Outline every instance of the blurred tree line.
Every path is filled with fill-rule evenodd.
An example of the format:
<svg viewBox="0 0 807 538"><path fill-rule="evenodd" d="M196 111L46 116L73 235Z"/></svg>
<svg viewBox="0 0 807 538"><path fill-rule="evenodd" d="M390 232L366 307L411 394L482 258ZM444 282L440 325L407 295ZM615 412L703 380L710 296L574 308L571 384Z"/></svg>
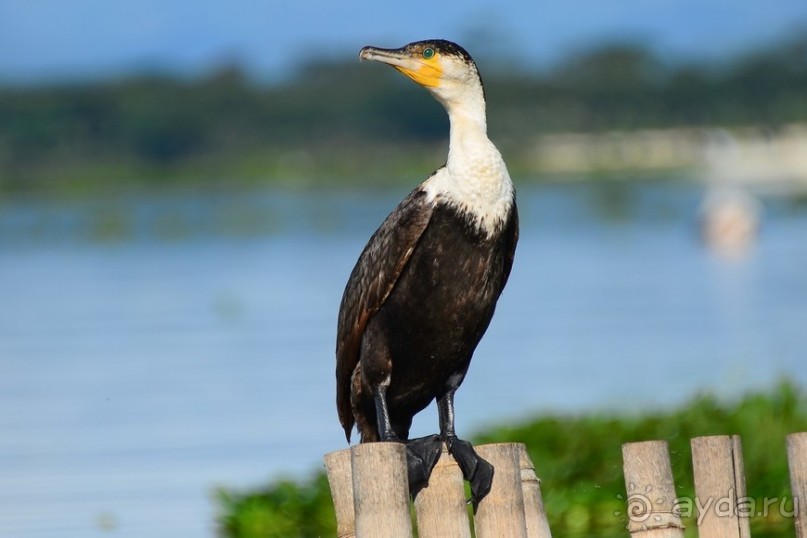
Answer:
<svg viewBox="0 0 807 538"><path fill-rule="evenodd" d="M228 67L202 79L186 80L164 76L141 76L105 83L0 88L0 188L19 190L86 184L118 184L122 181L245 180L253 179L298 181L339 178L424 174L424 167L443 164L448 119L434 100L391 70L381 73L380 66L361 65L354 59L342 62L312 62L302 67L294 79L279 85L263 85L251 80L236 67ZM807 37L800 37L721 65L668 65L642 47L615 44L575 56L544 72L523 72L481 62L489 105L491 134L506 152L524 150L537 134L552 132L596 132L606 130L708 125L761 125L773 127L807 119Z"/></svg>

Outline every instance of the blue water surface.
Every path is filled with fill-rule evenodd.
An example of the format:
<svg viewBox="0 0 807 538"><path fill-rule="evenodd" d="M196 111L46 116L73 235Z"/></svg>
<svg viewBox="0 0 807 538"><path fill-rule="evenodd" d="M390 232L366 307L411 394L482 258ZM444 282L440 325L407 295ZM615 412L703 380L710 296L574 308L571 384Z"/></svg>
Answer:
<svg viewBox="0 0 807 538"><path fill-rule="evenodd" d="M334 351L337 308L348 274L367 238L406 190L294 192L275 190L134 193L67 200L21 197L0 202L0 537L210 536L215 533L215 487L254 488L280 476L301 477L318 468L323 454L346 446L334 407ZM704 390L731 399L752 388L772 386L782 375L807 384L804 349L807 330L807 207L786 196L763 195L764 215L759 241L743 255L723 256L702 246L695 225L704 187L690 182L638 182L526 184L520 187L521 238L512 277L457 398L457 425L461 434L540 413L631 412L668 407ZM436 412L428 410L416 417L414 436L437 430Z"/></svg>

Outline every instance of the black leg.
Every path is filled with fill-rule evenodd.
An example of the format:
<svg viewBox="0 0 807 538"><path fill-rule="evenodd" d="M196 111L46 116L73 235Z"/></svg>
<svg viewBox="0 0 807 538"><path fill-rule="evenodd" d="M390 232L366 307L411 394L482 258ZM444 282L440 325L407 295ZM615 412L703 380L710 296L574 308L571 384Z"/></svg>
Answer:
<svg viewBox="0 0 807 538"><path fill-rule="evenodd" d="M386 396L387 385L379 385L375 391L375 401L377 424L379 436L381 441L396 441L399 440L392 427Z"/></svg>
<svg viewBox="0 0 807 538"><path fill-rule="evenodd" d="M449 451L457 462L466 480L471 484L471 501L475 513L479 502L490 492L494 471L493 466L477 454L470 443L457 438L454 427L454 390L450 390L438 400L438 408L441 436Z"/></svg>
<svg viewBox="0 0 807 538"><path fill-rule="evenodd" d="M454 426L454 390L447 392L443 397L439 398L437 403L438 407L438 412L440 431L441 437L445 440L449 438L456 437Z"/></svg>
<svg viewBox="0 0 807 538"><path fill-rule="evenodd" d="M430 475L442 452L443 442L438 434L406 441L407 453L407 467L410 495L414 498L420 490L427 486ZM395 441L399 440L392 425L386 395L386 386L379 386L375 393L375 401L378 431L381 441Z"/></svg>

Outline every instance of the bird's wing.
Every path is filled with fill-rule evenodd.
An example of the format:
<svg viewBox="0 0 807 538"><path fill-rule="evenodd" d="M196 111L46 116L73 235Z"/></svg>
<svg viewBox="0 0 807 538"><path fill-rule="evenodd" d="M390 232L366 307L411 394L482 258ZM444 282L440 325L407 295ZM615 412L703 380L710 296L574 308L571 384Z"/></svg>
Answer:
<svg viewBox="0 0 807 538"><path fill-rule="evenodd" d="M504 268L500 290L503 290L507 282L513 265L516 248L519 236L519 221L517 207L514 199L509 220L504 231L507 243L505 253Z"/></svg>
<svg viewBox="0 0 807 538"><path fill-rule="evenodd" d="M362 336L369 320L382 306L391 292L429 222L432 214L432 205L426 201L426 193L418 187L395 208L370 239L359 258L350 276L341 301L338 323L336 355L337 407L341 424L349 442L354 420L351 405L351 377L358 362Z"/></svg>

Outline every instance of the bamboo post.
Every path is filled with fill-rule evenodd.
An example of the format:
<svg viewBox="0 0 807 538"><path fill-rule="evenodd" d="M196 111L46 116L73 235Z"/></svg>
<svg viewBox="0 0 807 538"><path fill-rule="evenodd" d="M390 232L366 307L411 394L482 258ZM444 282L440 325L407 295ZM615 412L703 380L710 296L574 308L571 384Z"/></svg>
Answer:
<svg viewBox="0 0 807 538"><path fill-rule="evenodd" d="M684 526L681 521L679 508L676 502L676 495L670 462L668 447L666 441L649 441L636 443L626 443L622 445L623 459L623 469L627 493L627 513L629 518L628 529L632 536L644 538L684 538Z"/></svg>
<svg viewBox="0 0 807 538"><path fill-rule="evenodd" d="M352 538L356 536L354 512L351 460L351 452L350 448L326 454L324 458L329 485L334 505L337 523L337 538Z"/></svg>
<svg viewBox="0 0 807 538"><path fill-rule="evenodd" d="M551 538L551 534L546 513L543 504L540 488L540 481L535 472L535 468L523 443L516 444L518 450L523 500L524 502L527 538Z"/></svg>
<svg viewBox="0 0 807 538"><path fill-rule="evenodd" d="M397 442L376 442L356 445L351 448L351 463L353 474L352 487L353 485L356 537L361 538L412 538L412 528L409 505L409 496L405 445Z"/></svg>
<svg viewBox="0 0 807 538"><path fill-rule="evenodd" d="M753 513L753 505L746 495L746 486L743 465L743 458L740 436L712 436L698 437L691 440L692 456L698 517L697 521L700 538L750 538L749 518Z"/></svg>
<svg viewBox="0 0 807 538"><path fill-rule="evenodd" d="M441 538L449 536L459 538L471 538L469 520L466 505L463 475L457 464L444 447L443 452L432 473L429 481L429 485L418 493L414 503L416 508L418 536L422 538Z"/></svg>
<svg viewBox="0 0 807 538"><path fill-rule="evenodd" d="M522 491L518 449L516 443L499 443L482 445L475 447L478 455L485 459L493 465L495 470L490 493L481 501L474 519L477 538L526 538L527 534L524 510L524 504Z"/></svg>
<svg viewBox="0 0 807 538"><path fill-rule="evenodd" d="M807 538L807 432L788 434L787 444L788 459L795 517L794 522L797 538Z"/></svg>

